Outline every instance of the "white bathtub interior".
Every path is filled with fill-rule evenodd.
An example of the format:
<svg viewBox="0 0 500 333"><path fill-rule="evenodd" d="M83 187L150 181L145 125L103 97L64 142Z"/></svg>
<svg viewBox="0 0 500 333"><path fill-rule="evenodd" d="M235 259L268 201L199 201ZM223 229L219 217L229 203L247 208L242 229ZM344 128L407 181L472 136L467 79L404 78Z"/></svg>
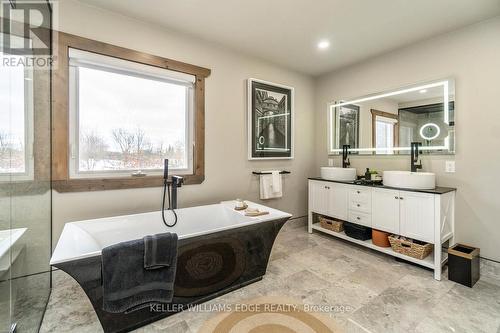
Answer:
<svg viewBox="0 0 500 333"><path fill-rule="evenodd" d="M275 209L247 201L250 207L257 208L262 211L268 211L269 214L256 217L246 217L243 212L234 210L236 201L227 201L217 204L177 209L178 223L173 227L167 227L162 223L161 211L96 219L66 223L53 254L50 263L52 265L69 261L100 255L102 248L121 242L141 238L148 235L170 232L178 234L179 239L188 238L277 219L288 218L293 215ZM172 212L166 211L166 219L173 219Z"/></svg>

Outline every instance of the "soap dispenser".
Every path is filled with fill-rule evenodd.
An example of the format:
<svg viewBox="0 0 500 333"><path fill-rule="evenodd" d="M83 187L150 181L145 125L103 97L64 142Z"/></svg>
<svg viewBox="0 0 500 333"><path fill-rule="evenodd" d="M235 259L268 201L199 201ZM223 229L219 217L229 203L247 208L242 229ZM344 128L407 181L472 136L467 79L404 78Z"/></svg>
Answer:
<svg viewBox="0 0 500 333"><path fill-rule="evenodd" d="M365 176L365 180L371 180L371 173L369 168L367 168L366 171Z"/></svg>

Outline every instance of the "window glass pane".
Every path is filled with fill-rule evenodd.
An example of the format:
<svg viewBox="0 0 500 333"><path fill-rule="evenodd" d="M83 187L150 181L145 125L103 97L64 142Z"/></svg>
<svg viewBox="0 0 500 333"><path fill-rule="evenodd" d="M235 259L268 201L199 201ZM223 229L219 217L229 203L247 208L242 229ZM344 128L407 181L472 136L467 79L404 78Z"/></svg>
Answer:
<svg viewBox="0 0 500 333"><path fill-rule="evenodd" d="M25 151L26 147L25 130L25 74L24 67L20 64L17 66L0 66L0 174L14 173L26 173L26 156ZM16 58L15 63L19 63L17 56L5 55L5 57ZM0 58L4 58L4 54L0 52Z"/></svg>
<svg viewBox="0 0 500 333"><path fill-rule="evenodd" d="M376 148L387 148L387 139L386 141L387 133L387 128L386 123L377 120L376 125Z"/></svg>
<svg viewBox="0 0 500 333"><path fill-rule="evenodd" d="M140 170L163 169L163 158L170 158L170 166L175 169L187 169L189 164L187 156L186 127L189 88L184 86L151 79L83 67L79 67L78 98L78 122L79 160L78 167L80 172L92 172L115 170Z"/></svg>
<svg viewBox="0 0 500 333"><path fill-rule="evenodd" d="M392 123L388 123L387 125L386 123L387 131L387 147L389 148L393 148L394 146L394 126ZM392 150L389 152L392 153Z"/></svg>
<svg viewBox="0 0 500 333"><path fill-rule="evenodd" d="M377 121L376 124L376 148L394 148L394 124L389 122ZM393 150L388 149L383 151L377 152L379 154L394 154Z"/></svg>

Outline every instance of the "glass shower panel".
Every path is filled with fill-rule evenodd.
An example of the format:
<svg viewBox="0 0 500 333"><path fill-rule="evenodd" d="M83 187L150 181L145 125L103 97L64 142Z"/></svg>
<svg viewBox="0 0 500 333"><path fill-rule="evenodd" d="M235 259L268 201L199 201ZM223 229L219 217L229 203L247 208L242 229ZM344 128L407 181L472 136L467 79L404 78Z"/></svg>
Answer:
<svg viewBox="0 0 500 333"><path fill-rule="evenodd" d="M11 216L11 199L7 192L4 191L5 187L9 186L10 182L9 177L6 177L0 184L0 310L0 332L9 332L11 328L11 274L9 269L11 261L11 252L10 248L11 242ZM10 159L9 155L2 151L0 151L0 161L3 165L8 164Z"/></svg>
<svg viewBox="0 0 500 333"><path fill-rule="evenodd" d="M20 87L24 81L23 76L16 79L16 71L19 75L19 69L3 67L0 67L0 310L0 332L9 332L13 330L12 311L12 272L11 268L12 260L13 237L12 226L12 194L11 189L13 185L13 174L11 171L16 168L14 160L19 146L15 147L15 140L14 119L19 111L25 112L20 108L16 108L16 97L19 97L16 92L21 92L25 89ZM2 60L9 55L0 51L0 56ZM2 46L4 38L1 38Z"/></svg>
<svg viewBox="0 0 500 333"><path fill-rule="evenodd" d="M25 25L11 20L8 31L0 31L0 121L0 309L0 332L12 332L14 328L18 332L38 332L43 317L50 292L50 270L49 261L51 250L51 123L51 68L46 66L38 67L36 62L28 61L40 55L32 50L41 48L44 41L35 37L30 29L25 29ZM43 9L38 5L37 10L50 17L50 7ZM25 46L20 52L13 52L13 44ZM23 1L17 1L17 10L31 10L22 6ZM47 22L43 32L51 34L50 22ZM6 29L2 23L0 29ZM10 61L3 61L6 57Z"/></svg>

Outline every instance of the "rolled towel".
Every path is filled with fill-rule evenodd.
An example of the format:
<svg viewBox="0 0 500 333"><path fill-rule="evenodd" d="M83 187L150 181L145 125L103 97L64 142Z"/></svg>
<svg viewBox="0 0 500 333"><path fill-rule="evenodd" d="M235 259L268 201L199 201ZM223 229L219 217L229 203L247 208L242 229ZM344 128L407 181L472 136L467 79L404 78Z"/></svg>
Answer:
<svg viewBox="0 0 500 333"><path fill-rule="evenodd" d="M261 211L257 208L247 208L245 211L245 216L254 217L270 214L269 213L268 211Z"/></svg>

